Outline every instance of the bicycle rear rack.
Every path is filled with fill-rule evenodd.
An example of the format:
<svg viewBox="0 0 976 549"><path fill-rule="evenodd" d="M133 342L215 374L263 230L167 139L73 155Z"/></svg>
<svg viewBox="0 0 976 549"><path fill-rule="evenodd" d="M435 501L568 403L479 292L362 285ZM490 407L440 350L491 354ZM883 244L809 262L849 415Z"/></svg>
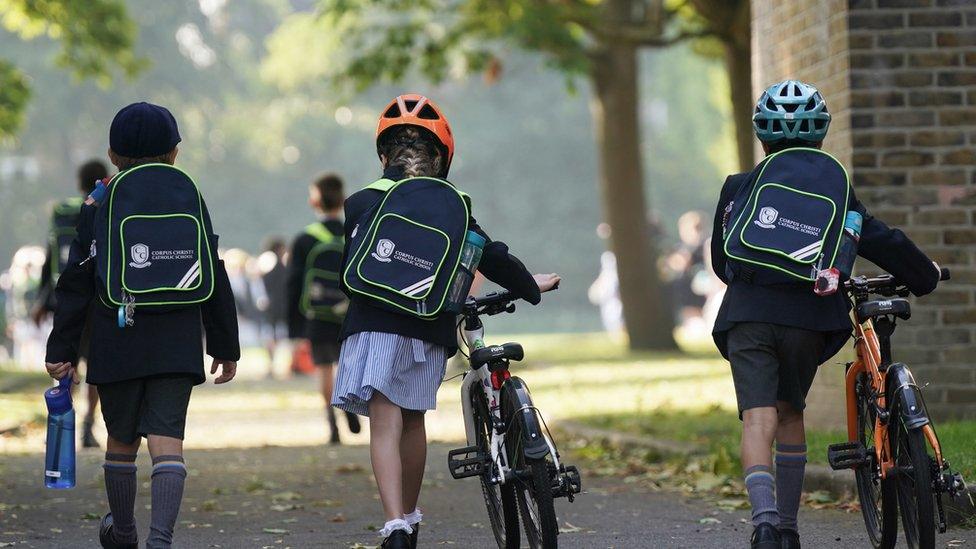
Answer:
<svg viewBox="0 0 976 549"><path fill-rule="evenodd" d="M459 479L483 475L487 469L488 459L477 446L469 446L467 447L459 448L449 451L448 455L449 469L454 479Z"/></svg>

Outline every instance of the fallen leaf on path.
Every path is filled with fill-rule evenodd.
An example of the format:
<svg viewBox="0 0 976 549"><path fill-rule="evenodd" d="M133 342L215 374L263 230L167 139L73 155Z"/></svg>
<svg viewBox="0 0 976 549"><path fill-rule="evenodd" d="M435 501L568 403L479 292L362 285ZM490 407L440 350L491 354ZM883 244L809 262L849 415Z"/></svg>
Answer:
<svg viewBox="0 0 976 549"><path fill-rule="evenodd" d="M292 501L300 499L303 497L301 494L291 491L286 491L273 495L272 498L273 500L286 501Z"/></svg>
<svg viewBox="0 0 976 549"><path fill-rule="evenodd" d="M330 500L318 500L311 503L312 507L331 507L342 506L343 504L342 502L334 500Z"/></svg>
<svg viewBox="0 0 976 549"><path fill-rule="evenodd" d="M97 513L86 513L82 515L81 519L84 520L101 520L101 516Z"/></svg>
<svg viewBox="0 0 976 549"><path fill-rule="evenodd" d="M354 463L349 463L347 464L343 464L336 468L336 472L341 474L345 474L358 473L365 472L365 468L363 465Z"/></svg>
<svg viewBox="0 0 976 549"><path fill-rule="evenodd" d="M704 517L697 521L701 524L721 524L721 520L714 517Z"/></svg>
<svg viewBox="0 0 976 549"><path fill-rule="evenodd" d="M302 505L290 504L273 504L268 508L273 511L280 512L302 509Z"/></svg>
<svg viewBox="0 0 976 549"><path fill-rule="evenodd" d="M717 505L725 510L743 509L749 506L749 502L744 499L723 499L716 502L716 506Z"/></svg>
<svg viewBox="0 0 976 549"><path fill-rule="evenodd" d="M347 521L347 520L342 513L338 513L329 519L328 518L329 522L336 523L343 523Z"/></svg>
<svg viewBox="0 0 976 549"><path fill-rule="evenodd" d="M286 534L290 533L290 531L286 529L276 528L263 528L263 532L265 533L274 534Z"/></svg>
<svg viewBox="0 0 976 549"><path fill-rule="evenodd" d="M567 522L566 522L564 527L559 528L559 533L574 533L579 532L583 529Z"/></svg>

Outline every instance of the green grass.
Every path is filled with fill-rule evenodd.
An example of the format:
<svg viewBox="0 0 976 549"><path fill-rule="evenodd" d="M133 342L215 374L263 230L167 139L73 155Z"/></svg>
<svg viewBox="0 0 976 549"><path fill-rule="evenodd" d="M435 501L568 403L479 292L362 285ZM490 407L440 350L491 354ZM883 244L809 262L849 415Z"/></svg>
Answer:
<svg viewBox="0 0 976 549"><path fill-rule="evenodd" d="M51 385L51 380L46 374L39 372L27 372L8 369L0 366L0 431L16 427L26 423L43 420L44 416L44 410L43 391Z"/></svg>

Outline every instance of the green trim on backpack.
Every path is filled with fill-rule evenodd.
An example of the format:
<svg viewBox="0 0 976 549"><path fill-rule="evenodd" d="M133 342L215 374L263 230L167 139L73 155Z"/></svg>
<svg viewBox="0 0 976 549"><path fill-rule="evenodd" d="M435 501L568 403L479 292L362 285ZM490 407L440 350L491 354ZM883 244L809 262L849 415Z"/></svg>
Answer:
<svg viewBox="0 0 976 549"><path fill-rule="evenodd" d="M767 183L758 188L756 193L757 197L766 187L774 187L779 188L802 195L820 199L828 203L831 207L831 211L830 222L824 230L820 243L820 249L828 236L836 214L836 204L826 196L799 190L777 183ZM813 264L820 258L821 254L818 254L808 261L802 261L778 250L751 244L745 238L745 231L749 224L743 224L739 234L740 239L743 244L751 249L781 256L795 262L802 264ZM748 217L750 219L754 216L759 202L757 199L753 204L753 208ZM833 260L830 261L832 266Z"/></svg>
<svg viewBox="0 0 976 549"><path fill-rule="evenodd" d="M774 158L784 153L795 151L812 152L822 154L830 158L840 167L844 174L846 185L844 207L842 219L847 215L851 188L849 175L845 167L832 155L820 149L804 147L796 147L783 150L768 156L764 161L764 165L756 179L756 182L760 181L766 168ZM742 262L776 270L798 279L809 282L815 280L815 276L806 277L802 276L776 265L742 257L730 253L729 248L730 237L726 236L723 245L723 249L728 257ZM740 231L739 237L743 244L753 249L761 249L766 252L771 251L749 245L742 237L746 225L738 226L743 219L751 219L755 212L756 203L746 218L746 208L743 209L727 234L731 236L738 227ZM829 268L833 266L838 251L843 238L838 238L829 262L821 268ZM759 190L769 184L760 187L755 184L746 203L753 202ZM788 189L803 194L808 194L833 202L821 196L793 189ZM833 224L833 217L831 222L824 231L825 236ZM785 254L780 254L795 262L796 260ZM834 210L836 214L836 203Z"/></svg>
<svg viewBox="0 0 976 549"><path fill-rule="evenodd" d="M446 233L436 228L412 220L400 215L392 213L387 213L380 217L375 223L377 229L384 219L388 217L399 219L414 225L434 232L442 236L446 243L443 253L430 279L435 280L440 272L447 254L450 250L450 238ZM433 289L433 284L423 294L411 295L406 293L399 289L370 280L362 272L362 265L368 256L364 253L357 263L356 268L359 278L370 285L385 289L401 296L419 301L425 299ZM379 230L374 230L367 249L373 249L376 239L376 234Z"/></svg>
<svg viewBox="0 0 976 549"><path fill-rule="evenodd" d="M137 166L120 173L111 180L107 206L108 210L107 218L108 222L107 262L108 266L105 283L106 293L109 300L114 306L123 306L127 304L115 300L111 294L112 250L112 211L115 192L126 176L141 169L151 167L166 167L177 171L184 175L193 185L197 194L199 212L202 219L204 212L202 196L196 183L186 172L172 165L163 163L150 163ZM201 233L201 248L205 249L209 260L211 282L209 291L204 297L194 300L182 302L175 301L155 302L139 302L137 307L158 306L189 305L202 303L210 299L214 291L213 259L208 235L204 229ZM201 269L204 267L201 260ZM203 277L201 272L201 281Z"/></svg>
<svg viewBox="0 0 976 549"><path fill-rule="evenodd" d="M357 263L357 276L359 272L358 266L362 261L361 253L365 244L374 242L376 230L379 226L378 222L384 215L374 219L367 230L372 233L362 240L361 246L350 255L352 259L342 274L344 284L350 291L368 298L377 300L423 320L435 320L442 312L450 287L445 290L444 294L437 307L431 312L419 312L379 296L358 290L348 283L348 275L353 263ZM381 212L391 190L395 187L408 181L416 179L434 180L444 184L458 194L465 209L466 218L465 227L465 235L470 226L470 215L471 200L469 196L455 188L453 184L441 178L422 176L424 177L410 177L395 182L389 179L379 179L365 188L383 192L385 195L376 210L377 213ZM461 254L459 253L451 272L450 277L454 277L460 264Z"/></svg>
<svg viewBox="0 0 976 549"><path fill-rule="evenodd" d="M316 222L306 226L304 230L306 234L312 236L322 243L330 243L336 240L338 238L320 222ZM339 238L340 242L341 238Z"/></svg>
<svg viewBox="0 0 976 549"><path fill-rule="evenodd" d="M121 220L120 225L120 242L122 250L129 249L125 243L124 230L125 223L134 219L153 219L186 218L190 219L194 224L197 230L197 255L202 257L202 251L200 250L203 240L202 235L204 231L199 220L195 217L191 215L183 213L174 213L172 214L146 215L136 215L128 216ZM202 285L204 277L200 276L196 277L198 282L195 285L186 287L163 287L140 290L134 290L128 287L126 280L126 274L127 270L124 265L121 272L121 286L124 291L130 294L136 295L164 291L195 291Z"/></svg>
<svg viewBox="0 0 976 549"><path fill-rule="evenodd" d="M49 237L49 246L51 254L57 254L57 256L51 258L51 279L56 282L61 273L59 268L61 265L61 252L58 241L61 236L69 235L73 237L77 235L77 228L74 226L66 227L58 226L56 219L62 216L73 216L77 217L80 213L81 208L84 203L83 199L79 197L71 197L57 204L56 204L52 212L51 219L51 229Z"/></svg>

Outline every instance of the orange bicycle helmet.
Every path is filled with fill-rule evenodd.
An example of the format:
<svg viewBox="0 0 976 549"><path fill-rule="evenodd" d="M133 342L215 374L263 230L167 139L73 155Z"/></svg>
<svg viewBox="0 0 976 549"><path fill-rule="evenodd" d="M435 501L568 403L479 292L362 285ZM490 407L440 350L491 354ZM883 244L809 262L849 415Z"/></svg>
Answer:
<svg viewBox="0 0 976 549"><path fill-rule="evenodd" d="M430 131L440 143L447 155L447 166L450 165L454 152L454 139L448 121L434 102L426 97L419 94L403 94L395 98L386 108L380 118L376 133L377 142L385 131L393 127L403 125L413 125Z"/></svg>

